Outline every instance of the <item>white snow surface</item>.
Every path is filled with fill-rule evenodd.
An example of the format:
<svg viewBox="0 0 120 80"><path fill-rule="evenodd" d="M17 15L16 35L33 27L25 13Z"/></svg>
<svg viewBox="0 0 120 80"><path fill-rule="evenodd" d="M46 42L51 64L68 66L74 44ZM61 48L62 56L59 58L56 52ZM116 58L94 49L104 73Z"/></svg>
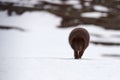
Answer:
<svg viewBox="0 0 120 80"><path fill-rule="evenodd" d="M100 5L95 5L94 8L95 10L107 12L109 11L108 8L105 7Z"/></svg>
<svg viewBox="0 0 120 80"><path fill-rule="evenodd" d="M85 12L87 13L82 13L81 15L82 17L95 18L106 17L108 15L106 13L94 12Z"/></svg>
<svg viewBox="0 0 120 80"><path fill-rule="evenodd" d="M86 50L82 58L83 59L75 60L73 57L73 51L69 45L68 40L69 32L75 28L69 28L65 29L57 28L57 27L60 23L62 19L54 15L47 12L27 12L20 16L15 15L10 17L6 15L6 12L0 12L0 25L6 25L20 27L25 29L26 31L25 32L21 32L16 30L0 30L0 80L120 80L120 59L119 55L120 55L119 49L120 51L120 46L111 46L95 45L90 43L89 47ZM110 36L113 35L119 35L120 31L108 30L103 29L93 25L82 25L77 27L82 27L86 28L89 32L90 33L103 34L104 36L103 40L104 39L107 41L111 40ZM104 54L111 55L118 55L118 57L107 57L103 56ZM115 40L119 41L120 39L120 38L116 38L112 37L112 41L116 41ZM95 36L91 36L91 40L97 40Z"/></svg>

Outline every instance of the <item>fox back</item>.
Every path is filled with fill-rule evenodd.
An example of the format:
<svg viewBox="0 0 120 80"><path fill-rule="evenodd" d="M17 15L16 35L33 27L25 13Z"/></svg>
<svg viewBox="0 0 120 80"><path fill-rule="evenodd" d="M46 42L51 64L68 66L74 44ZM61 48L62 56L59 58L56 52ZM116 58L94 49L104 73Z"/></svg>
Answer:
<svg viewBox="0 0 120 80"><path fill-rule="evenodd" d="M87 30L83 28L77 28L73 30L72 31L69 36L69 41L71 48L75 51L73 52L77 52L77 55L79 51L79 55L83 56L82 55L83 53L87 47L88 47L90 38L89 34Z"/></svg>

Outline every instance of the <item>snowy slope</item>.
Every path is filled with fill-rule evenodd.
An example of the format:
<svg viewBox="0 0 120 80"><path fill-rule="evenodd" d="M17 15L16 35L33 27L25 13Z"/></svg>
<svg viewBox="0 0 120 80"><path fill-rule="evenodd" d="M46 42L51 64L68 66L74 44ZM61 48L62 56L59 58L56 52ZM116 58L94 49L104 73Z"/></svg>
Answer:
<svg viewBox="0 0 120 80"><path fill-rule="evenodd" d="M15 15L11 17L7 17L6 12L0 12L0 25L6 25L20 27L25 29L26 31L25 32L21 32L16 30L0 30L0 40L1 38L0 45L0 80L119 80L120 78L119 73L120 75L120 68L119 70L120 64L120 51L119 53L120 46L111 46L95 45L90 43L89 47L86 50L83 56L83 59L79 60L74 60L73 57L73 52L68 43L68 38L70 31L74 28L61 29L56 27L61 23L61 18L58 17L52 14L45 12L30 12L32 13L27 12L20 16ZM119 35L120 33L119 31L107 30L97 27L93 25L89 26L81 25L80 27L84 26L90 33L104 34L102 40L107 41L116 41L118 42L120 38L115 38L117 37L111 39L111 35ZM91 36L91 40L101 40L95 36Z"/></svg>

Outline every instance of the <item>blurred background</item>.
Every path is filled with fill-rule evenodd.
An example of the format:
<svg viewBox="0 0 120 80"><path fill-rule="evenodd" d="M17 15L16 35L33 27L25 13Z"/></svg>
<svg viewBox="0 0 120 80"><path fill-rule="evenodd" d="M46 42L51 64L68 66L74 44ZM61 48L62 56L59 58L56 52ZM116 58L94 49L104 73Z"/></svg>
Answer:
<svg viewBox="0 0 120 80"><path fill-rule="evenodd" d="M120 74L120 35L120 0L0 0L0 80L119 80L120 78L119 74ZM69 34L73 29L78 27L82 27L87 29L90 35L90 44L83 55L83 58L80 60L74 60L73 55L73 51L70 46L68 42L68 38Z"/></svg>
<svg viewBox="0 0 120 80"><path fill-rule="evenodd" d="M61 18L62 19L59 25L55 27L64 28L66 28L75 27L79 25L94 25L105 28L106 29L119 30L120 28L120 1L118 0L0 0L0 12L2 12L6 11L6 14L9 16L13 16L14 14L19 15L21 15L25 13L26 12L44 11L48 11L46 12L51 13ZM7 25L0 25L0 29L18 29L16 30L24 31L24 29L16 27L11 27ZM119 42L115 43L110 43L91 41L92 43L99 44L116 45L120 45L120 43ZM101 35L92 33L92 35L100 37ZM118 33L117 35L113 35L119 37L120 37L120 36Z"/></svg>
<svg viewBox="0 0 120 80"><path fill-rule="evenodd" d="M120 18L120 1L118 0L0 0L0 11L7 11L7 14L10 16L12 16L14 12L15 13L18 15L22 15L24 13L28 11L48 11L48 12L56 15L62 18L62 21L59 27L63 27L61 28L76 26L82 24L92 24L97 25L103 27L107 29L116 29L116 30L120 29L120 22L119 24Z"/></svg>

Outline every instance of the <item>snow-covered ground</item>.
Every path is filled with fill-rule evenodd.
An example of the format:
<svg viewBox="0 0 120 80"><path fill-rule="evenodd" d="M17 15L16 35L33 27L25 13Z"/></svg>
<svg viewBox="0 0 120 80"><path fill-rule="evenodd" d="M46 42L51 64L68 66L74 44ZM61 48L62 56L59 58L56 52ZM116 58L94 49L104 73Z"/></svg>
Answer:
<svg viewBox="0 0 120 80"><path fill-rule="evenodd" d="M75 60L73 57L73 51L70 47L68 42L68 38L70 31L75 28L69 28L65 29L57 28L61 21L61 18L58 17L52 14L45 12L27 12L20 16L15 15L9 17L6 15L6 11L4 12L0 12L0 25L6 25L20 27L25 29L25 32L21 32L16 30L0 30L0 80L119 80L120 78L119 73L120 75L120 46L111 46L95 45L90 43L89 47L86 50L83 56L83 59L79 60ZM82 27L86 28L89 32L91 34L98 34L103 35L102 38L97 37L91 35L91 41L93 40L110 41L120 42L120 38L116 37L111 37L111 36L120 34L120 31L108 30L92 25L87 26L83 25L77 27Z"/></svg>

